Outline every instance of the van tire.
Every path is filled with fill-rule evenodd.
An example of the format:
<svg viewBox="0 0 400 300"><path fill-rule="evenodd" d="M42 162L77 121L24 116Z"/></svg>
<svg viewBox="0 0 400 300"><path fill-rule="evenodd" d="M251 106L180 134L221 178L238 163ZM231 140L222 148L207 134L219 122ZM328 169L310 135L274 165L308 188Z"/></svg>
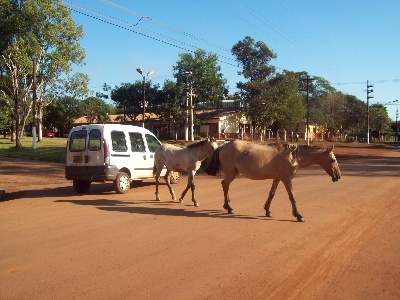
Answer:
<svg viewBox="0 0 400 300"><path fill-rule="evenodd" d="M76 192L80 194L86 193L90 188L91 184L91 181L81 180L73 180L73 186Z"/></svg>
<svg viewBox="0 0 400 300"><path fill-rule="evenodd" d="M124 172L118 172L116 178L116 179L114 182L114 187L117 193L119 194L123 194L128 192L130 188L130 177Z"/></svg>
<svg viewBox="0 0 400 300"><path fill-rule="evenodd" d="M180 180L180 173L178 172L172 172L170 180L171 185L172 184L177 184Z"/></svg>

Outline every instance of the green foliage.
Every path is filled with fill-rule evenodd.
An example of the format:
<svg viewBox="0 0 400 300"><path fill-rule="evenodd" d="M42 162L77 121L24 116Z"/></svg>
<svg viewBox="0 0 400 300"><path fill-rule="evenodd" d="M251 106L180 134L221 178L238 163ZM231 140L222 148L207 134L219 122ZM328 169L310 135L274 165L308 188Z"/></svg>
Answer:
<svg viewBox="0 0 400 300"><path fill-rule="evenodd" d="M159 107L157 113L159 114L162 121L168 121L172 125L175 130L177 130L179 126L183 126L186 121L186 112L185 105L186 107L185 99L181 96L181 92L179 88L174 81L166 80L164 84L162 92L164 101Z"/></svg>
<svg viewBox="0 0 400 300"><path fill-rule="evenodd" d="M114 101L116 108L124 114L124 118L128 117L130 121L135 120L139 115L143 114L143 81L137 79L133 84L129 83L124 83L117 87L111 90L111 97L112 101ZM150 80L145 82L145 93L146 107L146 111L150 111L154 109L159 102L159 85L155 84L153 85Z"/></svg>
<svg viewBox="0 0 400 300"><path fill-rule="evenodd" d="M110 112L111 114L111 110L110 106L105 103L102 99L95 97L88 97L80 103L81 107L80 110L87 119L88 123L94 123L95 121L98 123L104 123L110 120L109 117Z"/></svg>
<svg viewBox="0 0 400 300"><path fill-rule="evenodd" d="M62 132L68 132L73 126L75 120L83 115L83 110L82 101L77 99L70 96L64 96L66 97L56 99L52 102L46 107L45 114L43 120L43 125L47 128L56 128Z"/></svg>
<svg viewBox="0 0 400 300"><path fill-rule="evenodd" d="M77 26L71 18L70 11L61 1L35 0L12 0L10 1L1 1L0 14L2 39L0 45L1 54L0 65L2 72L0 79L0 95L6 102L6 106L15 123L16 135L16 147L22 147L21 142L22 133L31 110L32 106L33 70L32 61L36 57L37 65L37 78L36 92L38 99L38 105L39 117L47 101L44 94L56 81L63 73L68 73L71 69L71 64L78 64L82 62L84 57L84 51L80 46L78 42L83 36L82 26Z"/></svg>
<svg viewBox="0 0 400 300"><path fill-rule="evenodd" d="M391 121L388 115L386 108L381 104L373 104L375 105L371 105L369 110L370 114L370 130L373 131L386 132L390 132L391 130Z"/></svg>
<svg viewBox="0 0 400 300"><path fill-rule="evenodd" d="M193 104L204 103L207 105L219 105L224 97L228 94L227 81L221 72L221 68L218 64L218 55L208 52L198 48L194 53L185 53L179 54L180 59L173 68L174 76L176 79L177 85L181 91L181 93L185 98L187 85L191 85L196 96L193 99ZM191 72L191 74L186 74L187 72Z"/></svg>
<svg viewBox="0 0 400 300"><path fill-rule="evenodd" d="M260 41L256 43L253 38L247 36L242 40L235 44L232 48L232 53L236 58L237 61L243 70L238 72L239 75L243 75L243 77L251 82L256 81L262 82L275 73L275 68L270 63L272 59L276 59L277 56L268 48L266 44ZM240 81L238 84L238 88L241 88L242 84Z"/></svg>

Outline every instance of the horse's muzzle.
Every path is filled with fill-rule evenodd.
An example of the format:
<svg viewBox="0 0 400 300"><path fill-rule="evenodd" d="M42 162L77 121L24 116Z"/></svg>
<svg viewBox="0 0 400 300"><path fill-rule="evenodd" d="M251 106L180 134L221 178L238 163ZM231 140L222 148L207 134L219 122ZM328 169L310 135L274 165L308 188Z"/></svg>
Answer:
<svg viewBox="0 0 400 300"><path fill-rule="evenodd" d="M339 180L341 176L340 173L333 173L332 176L332 181L335 182Z"/></svg>

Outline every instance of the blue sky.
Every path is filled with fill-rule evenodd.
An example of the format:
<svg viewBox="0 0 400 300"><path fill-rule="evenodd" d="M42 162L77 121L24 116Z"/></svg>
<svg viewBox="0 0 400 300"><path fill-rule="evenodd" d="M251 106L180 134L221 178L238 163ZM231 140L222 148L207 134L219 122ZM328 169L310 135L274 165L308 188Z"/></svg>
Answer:
<svg viewBox="0 0 400 300"><path fill-rule="evenodd" d="M367 80L374 85L370 103L387 103L399 99L398 105L387 105L389 115L394 121L400 102L400 1L396 0L330 0L204 0L200 1L152 0L140 1L130 0L63 0L72 10L72 15L76 23L83 25L85 36L80 42L86 53L85 65L73 70L88 74L91 79L89 88L97 93L105 82L112 87L142 79L135 69L141 67L145 73L151 70L155 73L148 79L162 86L165 79L173 80L172 67L179 59L179 54L200 48L217 54L220 58L221 71L227 79L231 94L236 91L236 83L243 79L236 74L239 70L230 51L233 45L246 36L265 43L278 57L270 63L280 70L306 71L311 75L325 78L336 89L365 101Z"/></svg>

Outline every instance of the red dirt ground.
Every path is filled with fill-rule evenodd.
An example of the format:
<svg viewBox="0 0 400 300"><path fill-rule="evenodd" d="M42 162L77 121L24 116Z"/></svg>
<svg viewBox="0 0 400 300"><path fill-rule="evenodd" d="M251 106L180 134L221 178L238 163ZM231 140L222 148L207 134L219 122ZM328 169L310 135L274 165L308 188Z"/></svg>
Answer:
<svg viewBox="0 0 400 300"><path fill-rule="evenodd" d="M298 207L305 219L304 223L295 222L284 186L279 186L271 208L273 218L264 217L263 205L272 181L253 181L240 177L232 183L230 193L235 215L228 215L222 208L221 177L196 176L196 197L201 207L193 207L188 194L182 204L171 202L165 184L160 186L161 202L155 201L155 186L150 180L122 195L114 194L110 184L94 184L88 194L78 196L64 177L63 165L0 156L0 189L6 190L6 195L0 202L0 299L400 299L400 203L399 198L400 148L367 145L335 143L334 150L342 172L342 180L333 184L320 167L311 167L299 171L293 182ZM173 186L178 196L186 185L184 180ZM329 146L333 143L319 142L313 145Z"/></svg>

